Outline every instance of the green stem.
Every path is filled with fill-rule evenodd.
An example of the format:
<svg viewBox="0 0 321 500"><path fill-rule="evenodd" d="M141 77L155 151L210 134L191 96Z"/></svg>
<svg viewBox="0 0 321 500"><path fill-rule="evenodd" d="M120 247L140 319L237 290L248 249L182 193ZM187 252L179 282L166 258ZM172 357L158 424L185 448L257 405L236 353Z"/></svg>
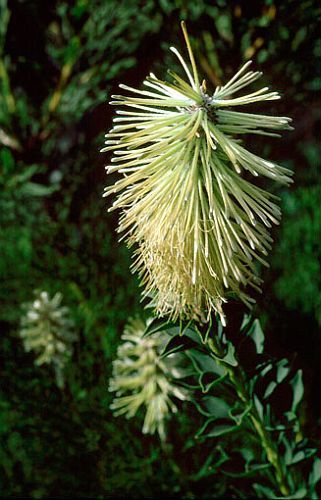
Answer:
<svg viewBox="0 0 321 500"><path fill-rule="evenodd" d="M13 114L15 112L16 106L14 97L11 91L10 82L10 81L6 68L5 64L2 58L0 58L0 80L2 83L3 98L7 108L9 114Z"/></svg>
<svg viewBox="0 0 321 500"><path fill-rule="evenodd" d="M269 431L266 430L265 425L254 404L248 390L245 374L239 364L235 366L226 364L222 359L224 356L224 349L217 338L214 336L208 339L206 343L214 355L215 357L215 361L227 371L230 380L233 385L238 396L245 406L251 408L248 413L248 415L259 438L268 460L274 469L276 481L280 491L283 496L290 496L290 490L283 465L281 461L276 447L270 435Z"/></svg>
<svg viewBox="0 0 321 500"><path fill-rule="evenodd" d="M46 127L51 117L56 111L60 103L64 89L71 75L73 69L74 61L69 61L63 65L60 75L58 83L54 91L49 100L47 109L42 119L42 131L39 137L43 140L47 139L49 132Z"/></svg>

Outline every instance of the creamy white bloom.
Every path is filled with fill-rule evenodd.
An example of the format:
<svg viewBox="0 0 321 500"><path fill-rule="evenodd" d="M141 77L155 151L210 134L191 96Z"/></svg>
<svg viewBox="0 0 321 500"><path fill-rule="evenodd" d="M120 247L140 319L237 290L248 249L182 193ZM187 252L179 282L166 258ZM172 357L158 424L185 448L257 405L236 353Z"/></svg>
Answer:
<svg viewBox="0 0 321 500"><path fill-rule="evenodd" d="M62 294L56 293L51 299L46 291L35 291L36 298L32 303L24 304L25 314L21 320L20 336L23 340L26 352L33 351L37 356L35 362L36 365L48 364L53 365L55 372L58 387L63 387L64 383L63 370L73 351L72 344L77 340L77 336L74 331L73 323L69 316L69 311L67 307L61 306Z"/></svg>
<svg viewBox="0 0 321 500"><path fill-rule="evenodd" d="M277 198L253 183L251 177L264 176L284 184L291 182L291 172L273 162L263 159L247 150L242 144L241 137L248 133L279 137L278 131L291 129L289 118L234 111L231 107L279 99L279 94L265 87L245 95L235 96L238 92L254 82L261 76L260 72L249 71L250 60L222 87L217 87L212 95L207 94L206 83L200 81L185 26L182 25L191 65L191 70L176 49L172 49L179 59L186 74L187 81L171 71L173 83L162 81L152 74L143 82L147 90L138 90L125 85L119 86L135 96L116 95L111 103L119 107L113 128L107 135L105 151L113 151L114 155L107 169L108 173L119 172L125 176L113 185L106 188L105 195L120 193L110 210L121 207L122 213L119 229L127 239L128 245L136 248L133 270L139 272L146 296L150 296L159 315L168 314L174 319L181 317L205 321L213 310L219 313L224 324L223 304L232 293L248 304L253 300L243 289L249 285L258 290L261 281L256 274L255 261L268 265L265 259L272 241L268 231L272 224L279 224L280 210L276 204Z"/></svg>
<svg viewBox="0 0 321 500"><path fill-rule="evenodd" d="M122 338L123 343L118 347L117 358L113 363L113 376L110 381L109 390L117 393L110 408L118 415L124 414L128 418L134 417L139 408L144 407L146 411L143 427L143 432L152 434L157 431L162 440L166 438L165 421L171 412L176 412L177 408L171 399L174 397L182 400L186 399L187 392L174 383L178 373L173 362L173 356L164 359L160 359L160 348L167 336L166 332L156 333L147 337L143 336L149 322L145 323L141 318L131 318L125 328Z"/></svg>

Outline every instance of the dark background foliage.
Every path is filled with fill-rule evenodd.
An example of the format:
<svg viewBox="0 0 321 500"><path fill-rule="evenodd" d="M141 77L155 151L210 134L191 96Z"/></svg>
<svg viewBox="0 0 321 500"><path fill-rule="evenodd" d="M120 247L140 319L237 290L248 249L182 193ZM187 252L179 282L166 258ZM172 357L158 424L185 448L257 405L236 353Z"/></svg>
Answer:
<svg viewBox="0 0 321 500"><path fill-rule="evenodd" d="M124 245L118 243L115 231L118 214L108 214L101 195L106 181L104 167L109 158L99 153L106 131L110 128L113 110L106 104L120 82L139 87L146 74L152 70L162 77L166 77L166 68L178 64L167 49L171 44L184 50L179 21L186 18L200 68L210 87L230 77L244 60L251 59L264 73L264 82L282 93L284 99L260 110L293 117L295 130L280 139L258 139L250 147L295 171L295 184L289 189L263 184L280 196L284 216L280 227L273 228L274 244L269 270L262 270L264 287L255 310L266 330L268 350L276 356L287 356L303 369L306 391L304 424L307 434L319 442L321 417L320 386L321 326L321 212L320 134L321 116L321 8L316 0L259 1L161 0L11 0L0 0L0 269L1 333L0 458L2 495L31 497L62 496L94 497L123 496L139 497L221 495L223 478L204 477L199 471L214 443L198 445L193 437L198 418L193 408L186 405L169 426L169 445L163 449L156 438L141 436L141 418L131 421L113 417L109 409L108 380L122 329L128 317L140 310L140 293L136 279L129 273L130 256ZM47 290L51 294L60 291L72 313L80 338L66 373L68 383L62 392L56 388L51 368L34 367L34 355L25 353L18 335L22 303L32 300L33 289ZM242 306L231 304L228 310L231 330L237 323Z"/></svg>

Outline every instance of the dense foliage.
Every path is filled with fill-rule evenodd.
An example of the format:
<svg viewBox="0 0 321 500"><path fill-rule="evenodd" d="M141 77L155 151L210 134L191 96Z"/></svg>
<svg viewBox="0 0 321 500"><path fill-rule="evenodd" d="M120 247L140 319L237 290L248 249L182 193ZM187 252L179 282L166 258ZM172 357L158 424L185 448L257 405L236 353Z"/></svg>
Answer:
<svg viewBox="0 0 321 500"><path fill-rule="evenodd" d="M0 435L1 492L2 496L63 497L150 496L220 497L225 492L238 497L243 480L235 479L234 469L217 467L227 446L230 455L241 446L238 440L201 440L198 410L184 401L169 424L167 442L162 447L157 437L141 436L142 415L132 421L113 417L109 406L113 397L108 391L108 381L125 321L141 309L138 284L129 271L130 257L124 245L118 243L115 231L117 214L107 214L102 194L105 181L104 165L108 161L98 152L112 120L107 100L121 82L138 87L151 69L164 79L168 56L167 45L182 46L178 20L186 19L199 64L208 82L214 85L227 80L244 61L250 58L264 71L265 79L284 95L277 113L293 117L295 130L280 141L258 139L251 147L267 156L273 146L273 159L294 170L295 186L289 190L273 189L280 198L283 214L281 226L273 231L275 241L268 271L263 269L264 287L256 309L266 332L266 350L279 360L286 356L302 373L307 389L300 413L301 426L312 441L312 448L320 448L321 403L319 398L321 341L320 236L320 203L321 39L319 31L321 8L316 0L261 1L254 4L245 1L123 0L49 0L0 0L0 251L1 354ZM73 356L65 371L65 388L58 389L51 366L34 366L35 355L25 352L19 332L24 303L32 302L35 290L45 290L51 296L61 292L80 339L73 346ZM245 307L232 303L228 306L229 330L237 337Z"/></svg>

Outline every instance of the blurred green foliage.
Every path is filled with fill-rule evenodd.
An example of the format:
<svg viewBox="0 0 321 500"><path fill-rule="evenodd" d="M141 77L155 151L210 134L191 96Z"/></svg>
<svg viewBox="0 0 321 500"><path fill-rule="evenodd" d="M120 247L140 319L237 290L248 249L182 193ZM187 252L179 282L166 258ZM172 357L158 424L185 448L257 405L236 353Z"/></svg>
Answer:
<svg viewBox="0 0 321 500"><path fill-rule="evenodd" d="M301 310L302 312L315 318L319 325L321 325L321 265L320 252L321 230L321 210L320 206L321 196L321 185L315 185L308 188L299 187L290 194L284 197L284 208L285 220L280 235L280 242L277 248L274 261L276 268L281 270L280 276L277 280L275 286L276 294L289 308ZM290 253L291 259L287 258Z"/></svg>
<svg viewBox="0 0 321 500"><path fill-rule="evenodd" d="M116 234L117 214L109 215L101 196L105 182L104 165L109 160L98 153L103 141L103 134L111 125L111 112L106 103L120 81L136 86L151 69L163 77L167 65L175 66L174 58L165 51L169 45L182 46L179 19L186 19L204 76L214 86L231 75L243 60L252 58L264 72L266 81L286 95L277 105L278 113L293 117L296 131L278 142L270 143L272 158L295 169L296 187L287 193L282 192L284 216L271 259L271 270L265 274L265 292L259 308L272 326L271 336L277 343L279 326L289 346L294 332L286 327L292 310L298 311L297 329L305 328L307 314L316 330L320 325L320 203L321 39L319 29L321 10L318 2L311 0L264 1L253 4L245 1L177 0L49 0L0 0L0 276L2 383L0 398L0 436L1 492L3 496L63 497L149 496L154 497L174 495L181 497L220 496L230 482L230 477L216 481L206 475L205 459L213 448L211 444L198 445L192 435L197 430L198 414L192 409L184 407L169 431L169 443L163 450L156 439L140 436L140 423L112 418L108 380L122 329L128 317L139 310L140 295L136 280L129 271L130 257L124 245L118 243ZM35 288L54 293L61 291L81 337L66 373L66 388L59 392L49 367L35 367L33 354L25 354L18 333L22 302L30 302ZM318 379L317 362L308 373L313 382ZM299 361L306 335L295 345ZM274 322L275 312L281 303L285 313ZM253 147L265 152L267 143L260 140ZM319 333L309 347L312 351L321 340ZM321 412L314 414L314 426Z"/></svg>

